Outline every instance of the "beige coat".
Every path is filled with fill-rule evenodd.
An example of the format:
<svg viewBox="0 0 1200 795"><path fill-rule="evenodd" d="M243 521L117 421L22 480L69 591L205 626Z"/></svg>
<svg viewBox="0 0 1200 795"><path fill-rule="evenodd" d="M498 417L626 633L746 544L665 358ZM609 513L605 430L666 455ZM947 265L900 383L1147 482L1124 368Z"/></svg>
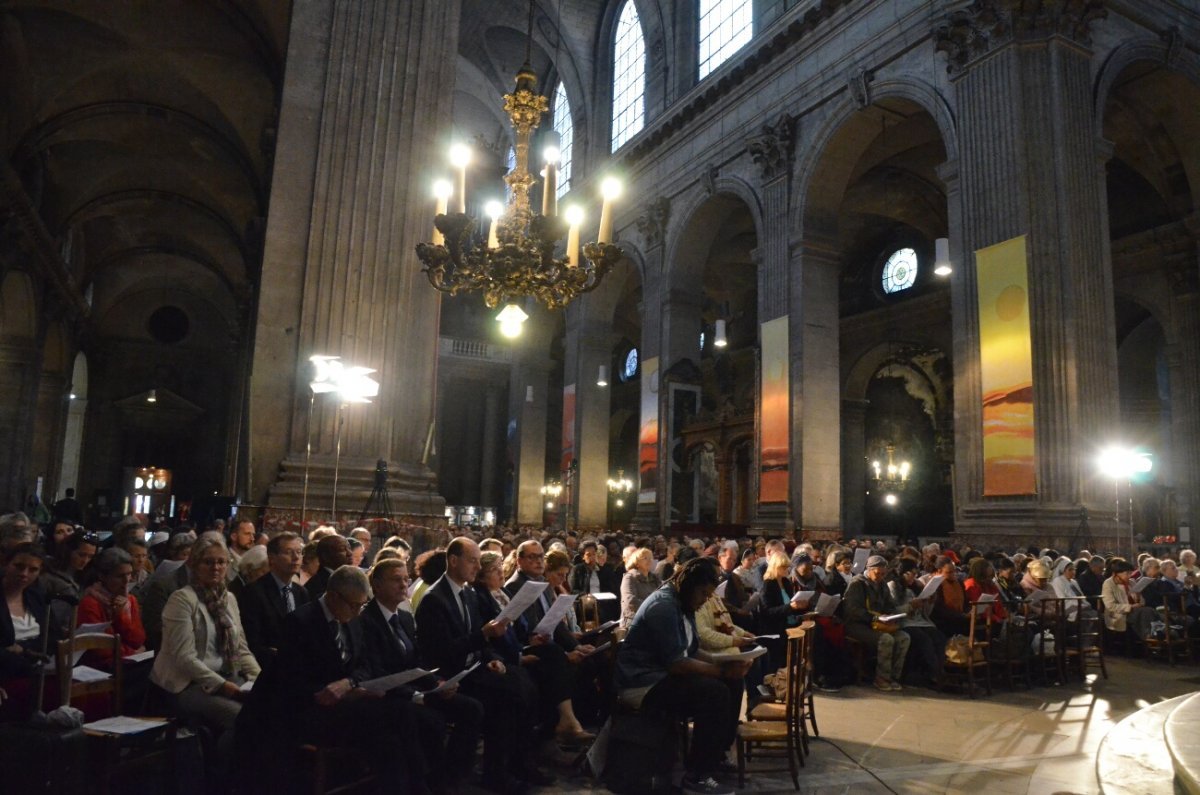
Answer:
<svg viewBox="0 0 1200 795"><path fill-rule="evenodd" d="M156 655L150 677L153 682L171 693L179 693L193 683L200 684L205 692L211 693L221 688L225 681L224 677L204 664L201 658L208 642L208 623L204 618L205 607L195 590L190 585L177 590L170 597L162 613L162 645ZM234 671L247 679L255 679L260 672L260 666L248 648L236 600L230 592L225 593L225 604L233 620L237 652L233 665Z"/></svg>
<svg viewBox="0 0 1200 795"><path fill-rule="evenodd" d="M1115 632L1124 632L1127 627L1127 615L1139 604L1138 600L1131 602L1125 589L1111 577L1103 581L1101 595L1104 606L1104 617L1107 628ZM1134 600L1141 599L1137 595L1133 595Z"/></svg>
<svg viewBox="0 0 1200 795"><path fill-rule="evenodd" d="M733 642L734 637L753 637L752 633L747 632L734 624L721 598L715 594L694 613L700 649L707 652L726 652L739 650Z"/></svg>

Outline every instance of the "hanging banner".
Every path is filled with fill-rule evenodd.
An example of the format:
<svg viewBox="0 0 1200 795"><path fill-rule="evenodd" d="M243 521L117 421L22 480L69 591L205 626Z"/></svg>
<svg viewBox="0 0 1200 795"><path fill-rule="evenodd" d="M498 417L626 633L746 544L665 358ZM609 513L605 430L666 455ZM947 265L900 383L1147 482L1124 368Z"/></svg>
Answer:
<svg viewBox="0 0 1200 795"><path fill-rule="evenodd" d="M790 418L789 405L789 329L788 318L786 315L761 324L761 390L759 503L786 503L788 499Z"/></svg>
<svg viewBox="0 0 1200 795"><path fill-rule="evenodd" d="M576 411L576 384L570 384L563 387L562 437L560 471L565 472L567 471L574 457L575 417Z"/></svg>
<svg viewBox="0 0 1200 795"><path fill-rule="evenodd" d="M641 362L641 401L638 451L639 483L638 504L655 504L657 495L658 473L658 396L659 357L652 357Z"/></svg>
<svg viewBox="0 0 1200 795"><path fill-rule="evenodd" d="M983 420L984 496L1032 495L1037 493L1031 325L1029 315L1026 238L1019 237L976 251Z"/></svg>

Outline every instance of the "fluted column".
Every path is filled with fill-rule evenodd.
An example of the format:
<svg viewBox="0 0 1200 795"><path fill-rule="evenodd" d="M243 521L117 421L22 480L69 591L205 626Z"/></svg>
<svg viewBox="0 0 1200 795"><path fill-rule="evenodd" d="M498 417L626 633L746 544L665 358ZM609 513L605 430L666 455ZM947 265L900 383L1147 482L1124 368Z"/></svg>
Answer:
<svg viewBox="0 0 1200 795"><path fill-rule="evenodd" d="M1172 288L1172 313L1175 342L1171 357L1170 388L1175 479L1178 522L1189 526L1193 544L1200 529L1200 458L1196 455L1200 447L1200 217L1192 216L1186 222L1193 241L1192 250L1169 265L1168 273Z"/></svg>
<svg viewBox="0 0 1200 795"><path fill-rule="evenodd" d="M370 405L351 405L345 412L338 505L347 513L358 512L371 487L375 459L389 460L391 501L397 513L440 517L443 508L426 458L427 438L434 416L439 297L421 273L414 246L430 234L433 209L428 190L449 125L460 14L459 0L359 3L348 0L298 0L294 4L265 249L251 390L252 489L255 499L269 492L269 504L293 517L300 504L307 442L311 437L313 451L309 495L309 509L327 506L337 434L337 406L326 396L320 396L309 423L309 355L339 355L347 362L377 369L381 395Z"/></svg>
<svg viewBox="0 0 1200 795"><path fill-rule="evenodd" d="M847 537L864 532L865 519L864 514L866 467L866 434L865 423L868 401L847 399L841 402L842 500L842 527Z"/></svg>
<svg viewBox="0 0 1200 795"><path fill-rule="evenodd" d="M547 480L545 468L549 392L548 388L550 361L529 359L524 361L515 369L511 382L513 392L512 403L517 421L516 449L514 455L517 467L515 479L516 520L518 524L541 526L545 501L539 490Z"/></svg>
<svg viewBox="0 0 1200 795"><path fill-rule="evenodd" d="M610 388L597 385L598 368L603 365L609 368L612 357L612 333L607 324L585 320L574 331L568 327L568 341L575 337L576 345L576 420L575 457L579 464L573 487L574 515L579 526L599 528L607 523L610 426Z"/></svg>
<svg viewBox="0 0 1200 795"><path fill-rule="evenodd" d="M1015 537L1026 535L1068 543L1088 511L1092 535L1104 534L1111 485L1094 472L1094 452L1117 428L1116 354L1112 281L1104 179L1097 165L1103 154L1094 136L1088 29L1093 20L1103 16L1102 2L1087 0L1038 11L1007 7L996 16L979 4L954 14L938 32L939 46L949 54L957 98L962 210L962 243L954 280L956 454L958 531ZM1022 235L1026 236L1034 395L1036 495L984 498L981 453L982 409L975 251Z"/></svg>

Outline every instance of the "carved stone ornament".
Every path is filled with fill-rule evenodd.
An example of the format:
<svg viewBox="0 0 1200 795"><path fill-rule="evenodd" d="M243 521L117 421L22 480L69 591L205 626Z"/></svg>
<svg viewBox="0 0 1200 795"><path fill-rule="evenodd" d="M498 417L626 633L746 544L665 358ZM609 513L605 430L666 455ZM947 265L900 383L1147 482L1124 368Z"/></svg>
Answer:
<svg viewBox="0 0 1200 795"><path fill-rule="evenodd" d="M934 30L936 50L947 55L947 72L958 73L979 56L1013 41L1038 39L1058 35L1088 47L1091 43L1090 28L1092 23L1107 16L1104 0L976 0L970 6L950 13Z"/></svg>
<svg viewBox="0 0 1200 795"><path fill-rule="evenodd" d="M874 76L870 70L861 69L850 74L847 79L847 87L856 105L860 109L864 108L871 104L871 97L870 84Z"/></svg>
<svg viewBox="0 0 1200 795"><path fill-rule="evenodd" d="M704 189L707 195L712 197L716 192L716 180L719 174L719 170L717 166L711 163L703 170L702 178Z"/></svg>
<svg viewBox="0 0 1200 795"><path fill-rule="evenodd" d="M670 201L665 197L660 197L649 202L642 213L636 220L637 228L647 248L651 248L662 245L669 217Z"/></svg>
<svg viewBox="0 0 1200 795"><path fill-rule="evenodd" d="M755 164L759 169L761 177L766 181L787 173L790 160L795 131L795 118L784 112L774 124L764 124L759 135L750 138L747 144L747 150Z"/></svg>

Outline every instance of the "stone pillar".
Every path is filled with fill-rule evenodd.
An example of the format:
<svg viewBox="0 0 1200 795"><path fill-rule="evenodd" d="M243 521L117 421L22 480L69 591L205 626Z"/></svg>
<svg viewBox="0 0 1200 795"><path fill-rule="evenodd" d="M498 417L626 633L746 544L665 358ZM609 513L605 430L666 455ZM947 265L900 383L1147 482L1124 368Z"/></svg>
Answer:
<svg viewBox="0 0 1200 795"><path fill-rule="evenodd" d="M579 322L568 326L567 340L576 350L574 376L568 378L576 383L576 415L575 458L579 464L573 486L574 516L579 526L596 528L607 525L610 423L610 388L597 385L598 367L603 365L612 370L612 336L609 324L593 320L583 320L581 312L574 314ZM609 380L615 379L615 373L609 372Z"/></svg>
<svg viewBox="0 0 1200 795"><path fill-rule="evenodd" d="M862 534L864 530L864 508L866 467L865 448L865 416L869 403L864 400L845 399L841 403L841 434L842 502L841 527L847 537Z"/></svg>
<svg viewBox="0 0 1200 795"><path fill-rule="evenodd" d="M0 503L13 509L23 509L28 465L29 433L33 426L32 398L36 392L40 362L38 346L34 339L8 338L0 343L0 444L7 452L0 467Z"/></svg>
<svg viewBox="0 0 1200 795"><path fill-rule="evenodd" d="M789 177L795 122L786 112L775 123L763 125L759 133L748 141L747 147L757 167L762 184L763 230L757 251L757 294L760 329L758 351L758 382L756 392L754 464L752 472L755 506L753 526L777 532L793 528L792 503L788 494L783 501L768 500L759 484L768 463L764 458L764 395L768 394L771 385L781 386L785 380L782 373L767 372L772 364L766 359L774 353L783 356L784 350L771 351L763 336L763 325L775 320L788 327L788 343L793 339L789 321L783 320L789 313L790 260L788 251L789 235ZM788 436L786 457L789 470L793 440ZM790 368L783 364L784 371L790 380Z"/></svg>
<svg viewBox="0 0 1200 795"><path fill-rule="evenodd" d="M343 0L298 0L294 3L263 265L251 388L252 499L267 499L270 507L294 519L301 502L306 442L311 438L313 451L308 498L310 511L329 506L338 411L327 395L320 396L309 423L310 354L340 355L348 363L375 368L382 389L372 404L349 406L343 433L338 507L356 514L370 493L375 459L388 459L391 476L388 492L398 514L441 518L443 504L426 460L426 441L434 416L439 297L423 275L413 249L431 233L433 208L428 193L450 123L461 3L456 0L360 3Z"/></svg>
<svg viewBox="0 0 1200 795"><path fill-rule="evenodd" d="M630 525L631 531L658 533L661 526L665 488L662 447L660 443L655 444L656 461L654 470L646 480L641 471L643 432L651 426L657 430L657 439L661 441L661 429L665 423L659 415L658 385L662 370L662 303L659 293L662 284L663 256L662 233L655 238L656 243L646 252L642 307L643 311L640 350L640 393L637 473L629 473L637 486L636 506Z"/></svg>
<svg viewBox="0 0 1200 795"><path fill-rule="evenodd" d="M517 469L515 475L516 520L518 524L541 526L545 502L539 490L546 482L545 470L549 391L548 385L551 362L531 357L516 366L511 383L517 428L514 456ZM532 400L526 400L527 390L532 388Z"/></svg>
<svg viewBox="0 0 1200 795"><path fill-rule="evenodd" d="M790 388L792 399L792 427L790 473L793 512L802 533L827 533L841 527L841 425L840 326L838 308L840 258L833 240L810 233L802 240L793 244L790 274Z"/></svg>
<svg viewBox="0 0 1200 795"><path fill-rule="evenodd" d="M1196 543L1200 529L1200 460L1195 452L1200 449L1200 217L1194 215L1185 221L1193 241L1192 250L1175 261L1168 263L1168 274L1171 280L1173 329L1176 342L1171 352L1170 389L1174 460L1177 523L1189 525L1192 544Z"/></svg>
<svg viewBox="0 0 1200 795"><path fill-rule="evenodd" d="M480 505L488 506L499 512L501 501L501 494L498 485L501 481L503 463L499 455L503 421L500 388L490 384L484 388L484 403L482 423L482 437L480 445L481 472L480 483Z"/></svg>
<svg viewBox="0 0 1200 795"><path fill-rule="evenodd" d="M1118 423L1113 292L1104 183L1092 116L1089 23L1105 14L1100 0L1013 9L1007 4L993 15L981 3L951 14L935 33L939 49L947 52L957 97L962 209L961 244L951 243L957 257L952 294L955 332L956 498L959 532L1070 545L1086 511L1092 536L1109 532L1111 484L1094 473L1095 448L1111 436ZM1025 234L1027 238L1029 305L1032 338L1037 495L983 498L982 401L979 385L979 339L975 251Z"/></svg>

